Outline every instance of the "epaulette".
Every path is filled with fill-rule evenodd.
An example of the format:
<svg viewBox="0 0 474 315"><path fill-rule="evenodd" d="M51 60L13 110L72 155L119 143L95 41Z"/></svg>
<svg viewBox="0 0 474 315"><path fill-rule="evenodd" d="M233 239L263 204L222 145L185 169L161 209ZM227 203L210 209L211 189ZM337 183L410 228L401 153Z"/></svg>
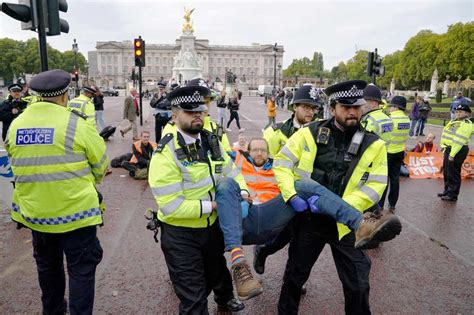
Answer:
<svg viewBox="0 0 474 315"><path fill-rule="evenodd" d="M272 125L273 130L275 131L281 129L284 124L284 122L280 122L274 125Z"/></svg>
<svg viewBox="0 0 474 315"><path fill-rule="evenodd" d="M86 114L79 111L75 109L70 109L71 112L76 115L84 119L85 120L87 120L88 116Z"/></svg>
<svg viewBox="0 0 474 315"><path fill-rule="evenodd" d="M162 137L160 141L158 142L157 147L155 150L155 152L157 152L161 153L167 144L167 143L173 139L173 134L171 133L169 133Z"/></svg>

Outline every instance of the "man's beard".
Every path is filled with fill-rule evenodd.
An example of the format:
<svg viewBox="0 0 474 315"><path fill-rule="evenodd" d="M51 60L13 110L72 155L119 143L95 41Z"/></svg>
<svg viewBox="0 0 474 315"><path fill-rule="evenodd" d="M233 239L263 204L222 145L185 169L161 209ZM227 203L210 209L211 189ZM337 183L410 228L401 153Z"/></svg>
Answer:
<svg viewBox="0 0 474 315"><path fill-rule="evenodd" d="M359 126L359 123L356 117L353 121L356 121L356 123L352 125L348 125L346 121L341 121L340 119L336 118L335 118L338 124L343 127L345 131L353 131L357 130Z"/></svg>
<svg viewBox="0 0 474 315"><path fill-rule="evenodd" d="M203 123L195 124L193 126L192 122L189 126L186 126L182 128L183 131L187 133L195 135L200 133L203 129Z"/></svg>

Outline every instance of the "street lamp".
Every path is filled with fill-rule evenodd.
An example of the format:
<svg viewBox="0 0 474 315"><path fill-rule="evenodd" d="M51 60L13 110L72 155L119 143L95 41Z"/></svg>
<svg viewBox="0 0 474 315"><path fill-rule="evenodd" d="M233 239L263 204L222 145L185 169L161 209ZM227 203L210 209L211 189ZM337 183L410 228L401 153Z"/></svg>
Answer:
<svg viewBox="0 0 474 315"><path fill-rule="evenodd" d="M298 79L299 75L300 75L298 71L296 71L295 76L295 87L298 87Z"/></svg>
<svg viewBox="0 0 474 315"><path fill-rule="evenodd" d="M277 47L277 43L276 42L273 48L274 64L274 70L273 87L273 92L275 95L276 91L276 63L277 51L278 51Z"/></svg>
<svg viewBox="0 0 474 315"><path fill-rule="evenodd" d="M77 59L78 45L76 41L76 39L73 40L72 49L74 53L74 74L76 73L77 69ZM75 96L77 97L79 94L79 87L77 78L79 78L76 75L76 85Z"/></svg>
<svg viewBox="0 0 474 315"><path fill-rule="evenodd" d="M282 85L281 82L281 73L282 65L280 64L278 64L278 82L280 86Z"/></svg>
<svg viewBox="0 0 474 315"><path fill-rule="evenodd" d="M251 73L251 86L253 89L255 84L254 79L254 71L251 71L250 75Z"/></svg>

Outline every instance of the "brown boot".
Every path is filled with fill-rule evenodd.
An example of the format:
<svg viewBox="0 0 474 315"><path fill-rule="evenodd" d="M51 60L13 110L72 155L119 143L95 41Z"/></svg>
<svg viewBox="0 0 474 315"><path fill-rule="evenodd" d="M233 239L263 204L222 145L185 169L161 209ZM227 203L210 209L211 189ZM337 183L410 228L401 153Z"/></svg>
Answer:
<svg viewBox="0 0 474 315"><path fill-rule="evenodd" d="M362 249L373 248L374 243L376 243L388 241L400 234L402 227L401 223L398 217L392 213L385 211L378 214L367 212L365 213L359 227L355 232L356 235L355 248Z"/></svg>
<svg viewBox="0 0 474 315"><path fill-rule="evenodd" d="M242 300L246 300L254 297L262 293L263 289L261 285L253 276L250 267L245 260L232 266L232 272L233 278L238 296Z"/></svg>

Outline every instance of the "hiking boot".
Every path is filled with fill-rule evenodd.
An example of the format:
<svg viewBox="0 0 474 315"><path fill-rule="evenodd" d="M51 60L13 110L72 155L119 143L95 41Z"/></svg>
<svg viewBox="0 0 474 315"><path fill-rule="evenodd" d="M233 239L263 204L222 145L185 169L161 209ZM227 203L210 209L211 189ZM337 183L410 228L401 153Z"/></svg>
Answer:
<svg viewBox="0 0 474 315"><path fill-rule="evenodd" d="M238 296L242 300L247 300L256 296L262 293L263 289L261 285L253 276L248 264L245 260L232 266L232 274Z"/></svg>
<svg viewBox="0 0 474 315"><path fill-rule="evenodd" d="M265 264L267 256L263 254L261 249L265 246L260 245L256 245L255 247L254 245L254 255L253 266L255 271L259 274L263 274L265 270Z"/></svg>
<svg viewBox="0 0 474 315"><path fill-rule="evenodd" d="M368 212L364 213L363 218L358 228L355 232L356 236L355 248L362 249L366 249L369 247L373 246L373 243L389 241L395 237L395 236L400 234L402 227L400 220L396 215L385 211L385 212L378 214Z"/></svg>

